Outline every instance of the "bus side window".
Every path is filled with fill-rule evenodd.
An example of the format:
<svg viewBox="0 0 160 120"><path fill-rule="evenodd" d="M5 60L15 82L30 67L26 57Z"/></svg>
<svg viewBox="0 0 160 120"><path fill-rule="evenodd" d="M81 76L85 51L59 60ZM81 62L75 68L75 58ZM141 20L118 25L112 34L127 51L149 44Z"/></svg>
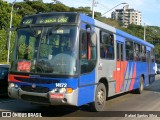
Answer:
<svg viewBox="0 0 160 120"><path fill-rule="evenodd" d="M101 44L100 51L100 57L103 59L114 59L114 39L113 35L106 32L102 32L101 30L100 34L101 38L100 39L100 46Z"/></svg>
<svg viewBox="0 0 160 120"><path fill-rule="evenodd" d="M86 32L82 32L81 34L80 47L80 59L87 59L87 33Z"/></svg>
<svg viewBox="0 0 160 120"><path fill-rule="evenodd" d="M95 68L97 56L96 47L97 49L96 35L92 30L90 33L86 33L88 32L84 30L81 30L80 37L80 47L79 51L81 52L79 52L80 56L79 54L81 69L81 74L90 72Z"/></svg>
<svg viewBox="0 0 160 120"><path fill-rule="evenodd" d="M141 49L142 53L141 54L142 58L142 62L146 62L146 47L144 45L140 46L143 47Z"/></svg>
<svg viewBox="0 0 160 120"><path fill-rule="evenodd" d="M130 61L134 60L134 55L133 46L133 42L128 40L129 39L126 39L125 44L126 58L126 60L132 60Z"/></svg>
<svg viewBox="0 0 160 120"><path fill-rule="evenodd" d="M140 44L136 43L134 43L134 60L137 61L141 61L140 52Z"/></svg>

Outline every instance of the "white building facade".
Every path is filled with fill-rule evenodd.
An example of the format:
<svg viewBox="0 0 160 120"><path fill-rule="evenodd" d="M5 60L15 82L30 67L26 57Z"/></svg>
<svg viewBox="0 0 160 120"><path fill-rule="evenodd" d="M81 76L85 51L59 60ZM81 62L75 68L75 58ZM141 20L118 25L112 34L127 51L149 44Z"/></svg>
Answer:
<svg viewBox="0 0 160 120"><path fill-rule="evenodd" d="M112 19L117 20L119 21L122 26L126 27L130 24L141 25L142 17L141 12L138 11L131 8L130 10L129 5L125 5L127 6L123 7L123 9L116 9L113 13L112 11L111 17Z"/></svg>

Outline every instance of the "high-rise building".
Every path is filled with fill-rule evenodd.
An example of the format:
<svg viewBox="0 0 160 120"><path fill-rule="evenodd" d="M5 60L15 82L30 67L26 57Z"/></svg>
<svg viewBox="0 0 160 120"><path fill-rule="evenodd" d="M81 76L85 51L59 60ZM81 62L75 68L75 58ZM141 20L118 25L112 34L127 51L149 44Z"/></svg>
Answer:
<svg viewBox="0 0 160 120"><path fill-rule="evenodd" d="M129 8L129 5L127 5L122 8L124 9L114 9L116 10L112 12L111 17L111 18L119 21L122 26L126 27L130 24L141 25L141 21L142 17L141 12L137 11L139 10L134 10L133 8Z"/></svg>

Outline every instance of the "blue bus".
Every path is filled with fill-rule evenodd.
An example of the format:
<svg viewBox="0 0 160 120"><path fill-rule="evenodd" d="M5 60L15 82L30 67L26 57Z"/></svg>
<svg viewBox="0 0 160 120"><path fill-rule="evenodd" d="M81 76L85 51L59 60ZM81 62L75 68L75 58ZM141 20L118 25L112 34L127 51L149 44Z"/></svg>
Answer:
<svg viewBox="0 0 160 120"><path fill-rule="evenodd" d="M154 68L155 62L154 49L154 45L104 23L103 23L83 14L74 12L54 12L50 13L43 13L24 17L21 22L19 28L16 28L16 38L14 44L13 55L9 72L8 81L9 81L8 94L10 97L44 105L67 105L80 106L88 103L92 111L102 111L105 105L106 98L112 96L129 91L134 90L138 93L142 93L143 89L155 80L155 72Z"/></svg>

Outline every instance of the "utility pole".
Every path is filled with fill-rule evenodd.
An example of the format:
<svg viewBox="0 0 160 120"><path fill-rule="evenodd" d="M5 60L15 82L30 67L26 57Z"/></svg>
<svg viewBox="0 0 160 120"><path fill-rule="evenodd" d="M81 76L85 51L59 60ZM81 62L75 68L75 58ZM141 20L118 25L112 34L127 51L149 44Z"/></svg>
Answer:
<svg viewBox="0 0 160 120"><path fill-rule="evenodd" d="M95 0L93 0L92 3L92 17L94 20L94 10Z"/></svg>
<svg viewBox="0 0 160 120"><path fill-rule="evenodd" d="M146 41L146 27L144 22L144 41Z"/></svg>
<svg viewBox="0 0 160 120"><path fill-rule="evenodd" d="M7 60L7 64L9 64L10 54L10 45L11 35L11 31L9 31L8 45L8 53ZM12 28L12 24L13 12L14 5L16 1L17 0L15 0L12 5L10 16L10 28Z"/></svg>

